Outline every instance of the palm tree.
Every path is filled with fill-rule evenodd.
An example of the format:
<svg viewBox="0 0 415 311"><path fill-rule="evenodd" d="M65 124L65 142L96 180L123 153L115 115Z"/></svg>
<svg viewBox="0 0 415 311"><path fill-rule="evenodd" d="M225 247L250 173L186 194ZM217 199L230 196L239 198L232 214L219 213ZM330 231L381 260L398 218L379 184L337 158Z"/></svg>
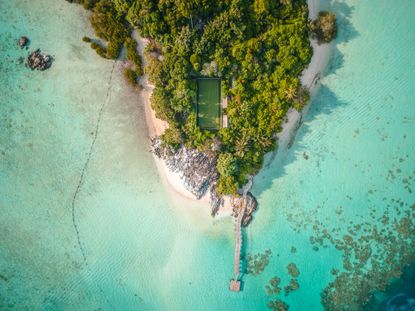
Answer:
<svg viewBox="0 0 415 311"><path fill-rule="evenodd" d="M289 85L285 91L286 98L289 100L293 100L296 97L297 93L297 88L292 85Z"/></svg>
<svg viewBox="0 0 415 311"><path fill-rule="evenodd" d="M269 148L272 144L272 140L265 135L258 134L257 141L260 146L264 149L265 149Z"/></svg>
<svg viewBox="0 0 415 311"><path fill-rule="evenodd" d="M284 5L288 5L292 3L292 1L290 0L280 0L280 3Z"/></svg>
<svg viewBox="0 0 415 311"><path fill-rule="evenodd" d="M242 158L245 154L249 141L248 137L245 135L243 135L237 139L235 145L235 149L236 153L235 153L237 156Z"/></svg>

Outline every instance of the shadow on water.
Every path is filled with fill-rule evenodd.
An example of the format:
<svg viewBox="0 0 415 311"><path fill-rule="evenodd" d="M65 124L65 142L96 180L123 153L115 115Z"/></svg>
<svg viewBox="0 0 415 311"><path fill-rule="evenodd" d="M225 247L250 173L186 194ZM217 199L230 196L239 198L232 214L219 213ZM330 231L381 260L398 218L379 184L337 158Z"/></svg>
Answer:
<svg viewBox="0 0 415 311"><path fill-rule="evenodd" d="M327 67L321 76L322 78L336 73L337 70L343 67L344 63L344 56L340 50L339 51L339 46L346 44L359 36L359 33L350 21L354 10L354 6L350 6L343 1L330 1L329 7L331 11L335 12L336 16L337 24L337 37L336 37L334 50L329 63Z"/></svg>
<svg viewBox="0 0 415 311"><path fill-rule="evenodd" d="M254 179L254 194L258 199L264 191L265 192L271 188L274 181L286 174L285 168L296 161L301 158L308 160L309 155L306 153L310 150L310 146L306 143L306 136L309 134L312 121L322 114L329 115L347 105L347 103L338 99L332 91L327 86L321 85L318 96L313 101L310 110L301 125L296 135L294 143L290 150L278 150L276 155L272 162L263 169Z"/></svg>
<svg viewBox="0 0 415 311"><path fill-rule="evenodd" d="M294 139L291 150L287 151L276 150L262 171L257 176L254 181L256 185L254 191L257 198L264 192L271 188L274 180L285 175L285 167L294 162L300 157L307 157L306 150L310 148L304 142L305 137L310 131L310 123L321 115L329 115L347 105L347 103L337 98L335 93L329 89L326 85L322 84L319 88L318 94L312 100L309 110L302 120ZM350 19L355 8L342 1L324 1L323 6L327 6L329 10L336 13L338 28L338 33L330 59L326 69L320 73L321 80L335 73L344 66L344 54L340 51L339 47L344 44L359 36L358 32L351 23ZM277 169L268 169L274 162L278 163Z"/></svg>
<svg viewBox="0 0 415 311"><path fill-rule="evenodd" d="M338 28L338 33L339 35L335 43L339 43L348 42L355 38L359 35L357 31L351 23L350 20L352 16L355 7L348 5L345 1L330 1L330 10L336 13L337 22Z"/></svg>

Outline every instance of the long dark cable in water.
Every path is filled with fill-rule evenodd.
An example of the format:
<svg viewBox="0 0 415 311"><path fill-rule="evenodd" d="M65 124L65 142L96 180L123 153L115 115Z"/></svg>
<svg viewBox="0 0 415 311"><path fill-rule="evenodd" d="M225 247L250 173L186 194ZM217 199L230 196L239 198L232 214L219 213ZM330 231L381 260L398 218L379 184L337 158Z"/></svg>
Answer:
<svg viewBox="0 0 415 311"><path fill-rule="evenodd" d="M86 171L88 167L93 151L96 140L98 135L101 122L102 118L103 111L106 104L110 101L111 95L111 84L113 73L116 63L116 61L114 61L110 74L107 89L106 96L100 108L93 138L86 160L82 169L79 181L71 202L72 216L72 222L76 233L78 245L80 249L84 262L87 266L87 260L84 249L81 242L79 229L76 220L76 212L75 214L76 201L82 185Z"/></svg>
<svg viewBox="0 0 415 311"><path fill-rule="evenodd" d="M98 135L103 113L106 104L110 102L111 96L111 85L114 69L115 69L116 61L114 61L111 70L110 75L107 86L107 90L105 99L102 104L99 111L92 142L88 153L87 158L82 169L79 181L71 202L72 218L72 222L76 233L78 246L79 246L84 262L85 266L88 266L87 258L81 241L79 229L76 220L76 212L75 214L76 201L82 185L86 171L88 167ZM106 302L110 305L113 310L115 310L114 306L110 302L107 298L105 298ZM105 295L104 292L99 284L97 285L103 295Z"/></svg>

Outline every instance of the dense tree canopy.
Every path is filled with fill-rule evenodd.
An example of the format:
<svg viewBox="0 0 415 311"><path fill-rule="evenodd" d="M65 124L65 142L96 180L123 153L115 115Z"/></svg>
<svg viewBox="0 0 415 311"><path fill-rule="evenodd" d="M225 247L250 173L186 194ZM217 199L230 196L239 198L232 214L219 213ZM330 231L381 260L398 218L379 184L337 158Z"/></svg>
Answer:
<svg viewBox="0 0 415 311"><path fill-rule="evenodd" d="M317 39L319 43L325 43L329 42L335 38L337 34L336 15L331 12L323 11L319 13L318 19L310 23L310 27L313 37Z"/></svg>
<svg viewBox="0 0 415 311"><path fill-rule="evenodd" d="M310 60L312 54L308 38L307 7L304 1L229 0L225 1L194 0L190 1L173 0L155 1L134 1L127 15L127 19L145 36L152 38L156 44L150 49L163 55L162 60L153 58L147 71L157 90L152 100L152 104L158 115L182 133L175 137L181 137L186 145L203 149L211 144L212 133L202 131L196 126L194 106L195 94L194 77L202 75L222 78L222 93L229 97L227 112L230 126L212 134L220 138L222 142L219 152L218 170L221 176L218 187L219 192L232 192L246 181L247 176L256 172L261 166L265 152L269 151L275 146L275 134L279 131L283 117L291 106L300 110L308 98L308 94L301 86L298 77Z"/></svg>
<svg viewBox="0 0 415 311"><path fill-rule="evenodd" d="M78 0L93 11L91 20L99 36L108 41L107 57L115 58L123 44L128 46L132 44L129 40L131 29L137 28L141 36L150 38L150 44L147 49L148 65L145 70L155 87L152 98L152 106L157 116L170 124L170 130L163 135L164 142L176 147L183 143L187 146L210 151L219 156L218 169L221 176L217 188L220 193L235 192L238 187L245 183L248 176L257 172L262 164L264 154L275 147L275 135L280 129L283 118L290 107L301 109L308 98L308 92L301 87L299 76L311 59L312 52L309 42L308 10L304 0L293 1L243 0ZM202 75L220 77L222 81L222 94L229 98L226 110L230 126L215 132L203 131L196 126L195 98L196 94L194 77ZM221 139L220 150L210 150L214 139ZM130 55L131 60L140 66L140 62Z"/></svg>

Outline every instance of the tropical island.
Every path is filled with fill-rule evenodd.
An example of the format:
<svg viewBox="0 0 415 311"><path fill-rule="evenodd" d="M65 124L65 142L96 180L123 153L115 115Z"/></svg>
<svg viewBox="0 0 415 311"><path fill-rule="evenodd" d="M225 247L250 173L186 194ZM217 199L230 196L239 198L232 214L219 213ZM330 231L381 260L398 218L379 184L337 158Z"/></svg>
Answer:
<svg viewBox="0 0 415 311"><path fill-rule="evenodd" d="M277 144L276 134L280 132L287 113L290 109L301 110L309 100L309 89L300 83L300 75L309 64L313 53L310 44L310 36L317 38L319 42L329 42L336 34L336 23L334 14L323 11L315 21L309 21L306 1L248 1L240 0L207 2L199 0L187 1L67 0L82 3L86 9L91 10L90 20L99 39L83 38L100 56L110 59L120 59L124 47L126 61L125 76L130 83L139 86L144 72L154 87L151 96L151 105L157 119L162 120L165 125L160 136L153 140L154 152L165 161L169 169L180 173L186 187L198 200L209 193L213 216L224 203L224 198L237 199L251 176L255 175L262 166L265 154L275 149ZM139 34L138 40L147 39L144 53L138 53L137 42L132 35L135 29ZM256 205L253 196L248 196L248 218L243 221L247 224Z"/></svg>
<svg viewBox="0 0 415 311"><path fill-rule="evenodd" d="M223 140L223 132L239 135L228 108L239 109L252 101L256 89L237 104L242 66L229 45L224 52L235 65L230 83L210 54L205 53L196 66L190 59L210 23L229 10L232 4L228 0L210 16L199 17L196 8L177 30L180 35L184 27L198 32L190 37L191 50L183 60L192 67L186 82L192 92L189 113L172 112L181 143L169 145L165 137L173 127L168 119L156 118L166 109L152 109L156 93L167 93L169 108L176 96L170 72L184 68L170 50L181 51L178 45L142 33L152 20L163 20L166 36L171 36L171 23L182 9L177 0L168 9L174 16L164 14L169 0L153 2L141 13L144 25L132 25L134 2L102 1L74 4L65 1L39 0L14 2L0 1L2 89L1 182L2 224L0 282L0 309L66 309L83 310L118 309L185 310L189 309L258 310L366 310L410 308L414 303L415 221L414 162L415 116L411 99L415 77L415 71L407 70L415 48L413 37L415 3L410 1L398 6L387 1L374 5L368 2L307 0L307 36L312 55L297 78L310 99L300 112L291 101L273 138L273 150L265 155L250 191L251 172L247 173L247 183L237 181L245 159L234 152L235 147ZM242 227L244 192L250 198L249 191L257 197L258 208L247 230ZM186 117L191 114L195 119L196 128L206 136L206 145L197 148L189 138ZM237 194L219 194L218 187L222 176L232 176L237 184ZM336 42L326 44L336 30L333 26L336 16L323 10L335 10L340 28ZM257 125L246 136L258 128L260 105L245 122ZM219 203L220 209L214 219L209 216L208 200ZM152 67L162 71L160 87L151 79ZM242 12L254 15L257 1L250 1ZM249 40L247 35L241 39L234 36L227 40L234 46ZM219 166L219 156L230 158L231 165ZM270 14L265 13L250 20L266 22ZM257 86L257 74L253 72L250 90ZM265 49L261 49L252 58L252 67ZM237 17L237 27L241 28L248 20ZM251 137L244 151L249 153L254 142ZM283 4L275 0L275 10L284 10ZM286 24L284 17L278 17L277 25ZM227 289L242 290L243 294L230 293ZM177 61L177 65L165 62L172 57ZM378 18L366 18L369 11ZM222 88L227 83L231 85L228 91ZM274 67L282 68L280 59ZM205 69L215 69L210 76ZM275 45L276 54L283 49ZM238 214L226 206L234 206Z"/></svg>

